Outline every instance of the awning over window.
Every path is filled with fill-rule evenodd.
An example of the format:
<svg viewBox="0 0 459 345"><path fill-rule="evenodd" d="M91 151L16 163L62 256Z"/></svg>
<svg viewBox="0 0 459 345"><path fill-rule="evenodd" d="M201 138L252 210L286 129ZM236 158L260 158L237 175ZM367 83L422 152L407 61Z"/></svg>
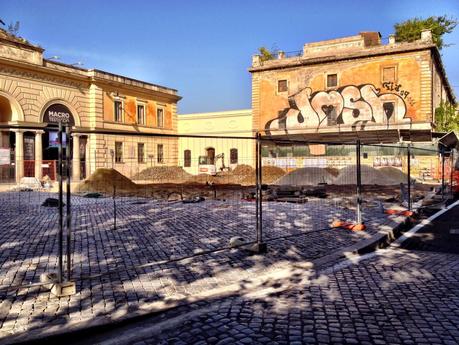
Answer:
<svg viewBox="0 0 459 345"><path fill-rule="evenodd" d="M439 143L443 145L446 149L451 149L458 148L458 145L459 141L457 136L454 132L444 133L439 132L435 132L433 133L432 134L433 138L439 138Z"/></svg>

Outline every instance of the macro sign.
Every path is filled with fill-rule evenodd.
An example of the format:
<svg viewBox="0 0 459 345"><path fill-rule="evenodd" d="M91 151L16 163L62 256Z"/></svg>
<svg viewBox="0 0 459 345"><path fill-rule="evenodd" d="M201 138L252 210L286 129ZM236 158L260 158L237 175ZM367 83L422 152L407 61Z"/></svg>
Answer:
<svg viewBox="0 0 459 345"><path fill-rule="evenodd" d="M51 125L58 125L61 121L63 125L67 125L74 126L75 124L74 117L70 111L65 105L56 103L51 105L45 110L43 118L43 122L47 123Z"/></svg>

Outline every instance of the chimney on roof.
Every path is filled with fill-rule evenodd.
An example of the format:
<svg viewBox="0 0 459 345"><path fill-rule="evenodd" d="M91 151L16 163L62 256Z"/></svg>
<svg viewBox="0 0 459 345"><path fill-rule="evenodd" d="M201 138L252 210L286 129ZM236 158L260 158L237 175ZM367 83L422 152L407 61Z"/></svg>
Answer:
<svg viewBox="0 0 459 345"><path fill-rule="evenodd" d="M381 45L381 34L378 32L361 32L359 33L363 38L365 47L377 46Z"/></svg>
<svg viewBox="0 0 459 345"><path fill-rule="evenodd" d="M389 37L389 44L392 45L396 43L395 39L395 35L394 34L390 34Z"/></svg>
<svg viewBox="0 0 459 345"><path fill-rule="evenodd" d="M432 42L432 33L430 29L426 29L421 31L421 40L423 41L427 41Z"/></svg>
<svg viewBox="0 0 459 345"><path fill-rule="evenodd" d="M260 55L253 55L252 58L252 66L255 67L260 66L261 64L261 59Z"/></svg>

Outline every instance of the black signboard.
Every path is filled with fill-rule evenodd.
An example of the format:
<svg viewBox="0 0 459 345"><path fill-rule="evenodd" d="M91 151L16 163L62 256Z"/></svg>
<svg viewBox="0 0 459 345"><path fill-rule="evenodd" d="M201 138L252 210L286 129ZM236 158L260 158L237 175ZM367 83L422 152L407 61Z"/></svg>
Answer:
<svg viewBox="0 0 459 345"><path fill-rule="evenodd" d="M70 111L65 105L59 104L51 104L45 111L43 118L43 122L50 124L54 124L58 125L60 121L64 125L74 126L75 122L73 116Z"/></svg>

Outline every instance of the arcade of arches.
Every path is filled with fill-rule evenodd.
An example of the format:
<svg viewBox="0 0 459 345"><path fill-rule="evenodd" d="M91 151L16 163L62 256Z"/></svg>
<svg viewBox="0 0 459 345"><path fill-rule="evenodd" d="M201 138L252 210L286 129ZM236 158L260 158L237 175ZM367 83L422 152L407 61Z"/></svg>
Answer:
<svg viewBox="0 0 459 345"><path fill-rule="evenodd" d="M5 180L14 179L19 182L22 177L35 177L39 179L47 175L51 180L56 180L56 163L58 159L58 125L59 121L71 126L75 124L73 115L65 105L55 103L47 107L43 113L43 122L39 124L43 129L19 129L9 125L16 120L17 116L9 99L0 95L0 123L11 128L2 129L0 139L0 179ZM72 157L72 179L79 180L86 177L86 169L85 162L87 137L73 134L69 146L64 133L63 147ZM52 115L54 114L64 115L64 119Z"/></svg>

